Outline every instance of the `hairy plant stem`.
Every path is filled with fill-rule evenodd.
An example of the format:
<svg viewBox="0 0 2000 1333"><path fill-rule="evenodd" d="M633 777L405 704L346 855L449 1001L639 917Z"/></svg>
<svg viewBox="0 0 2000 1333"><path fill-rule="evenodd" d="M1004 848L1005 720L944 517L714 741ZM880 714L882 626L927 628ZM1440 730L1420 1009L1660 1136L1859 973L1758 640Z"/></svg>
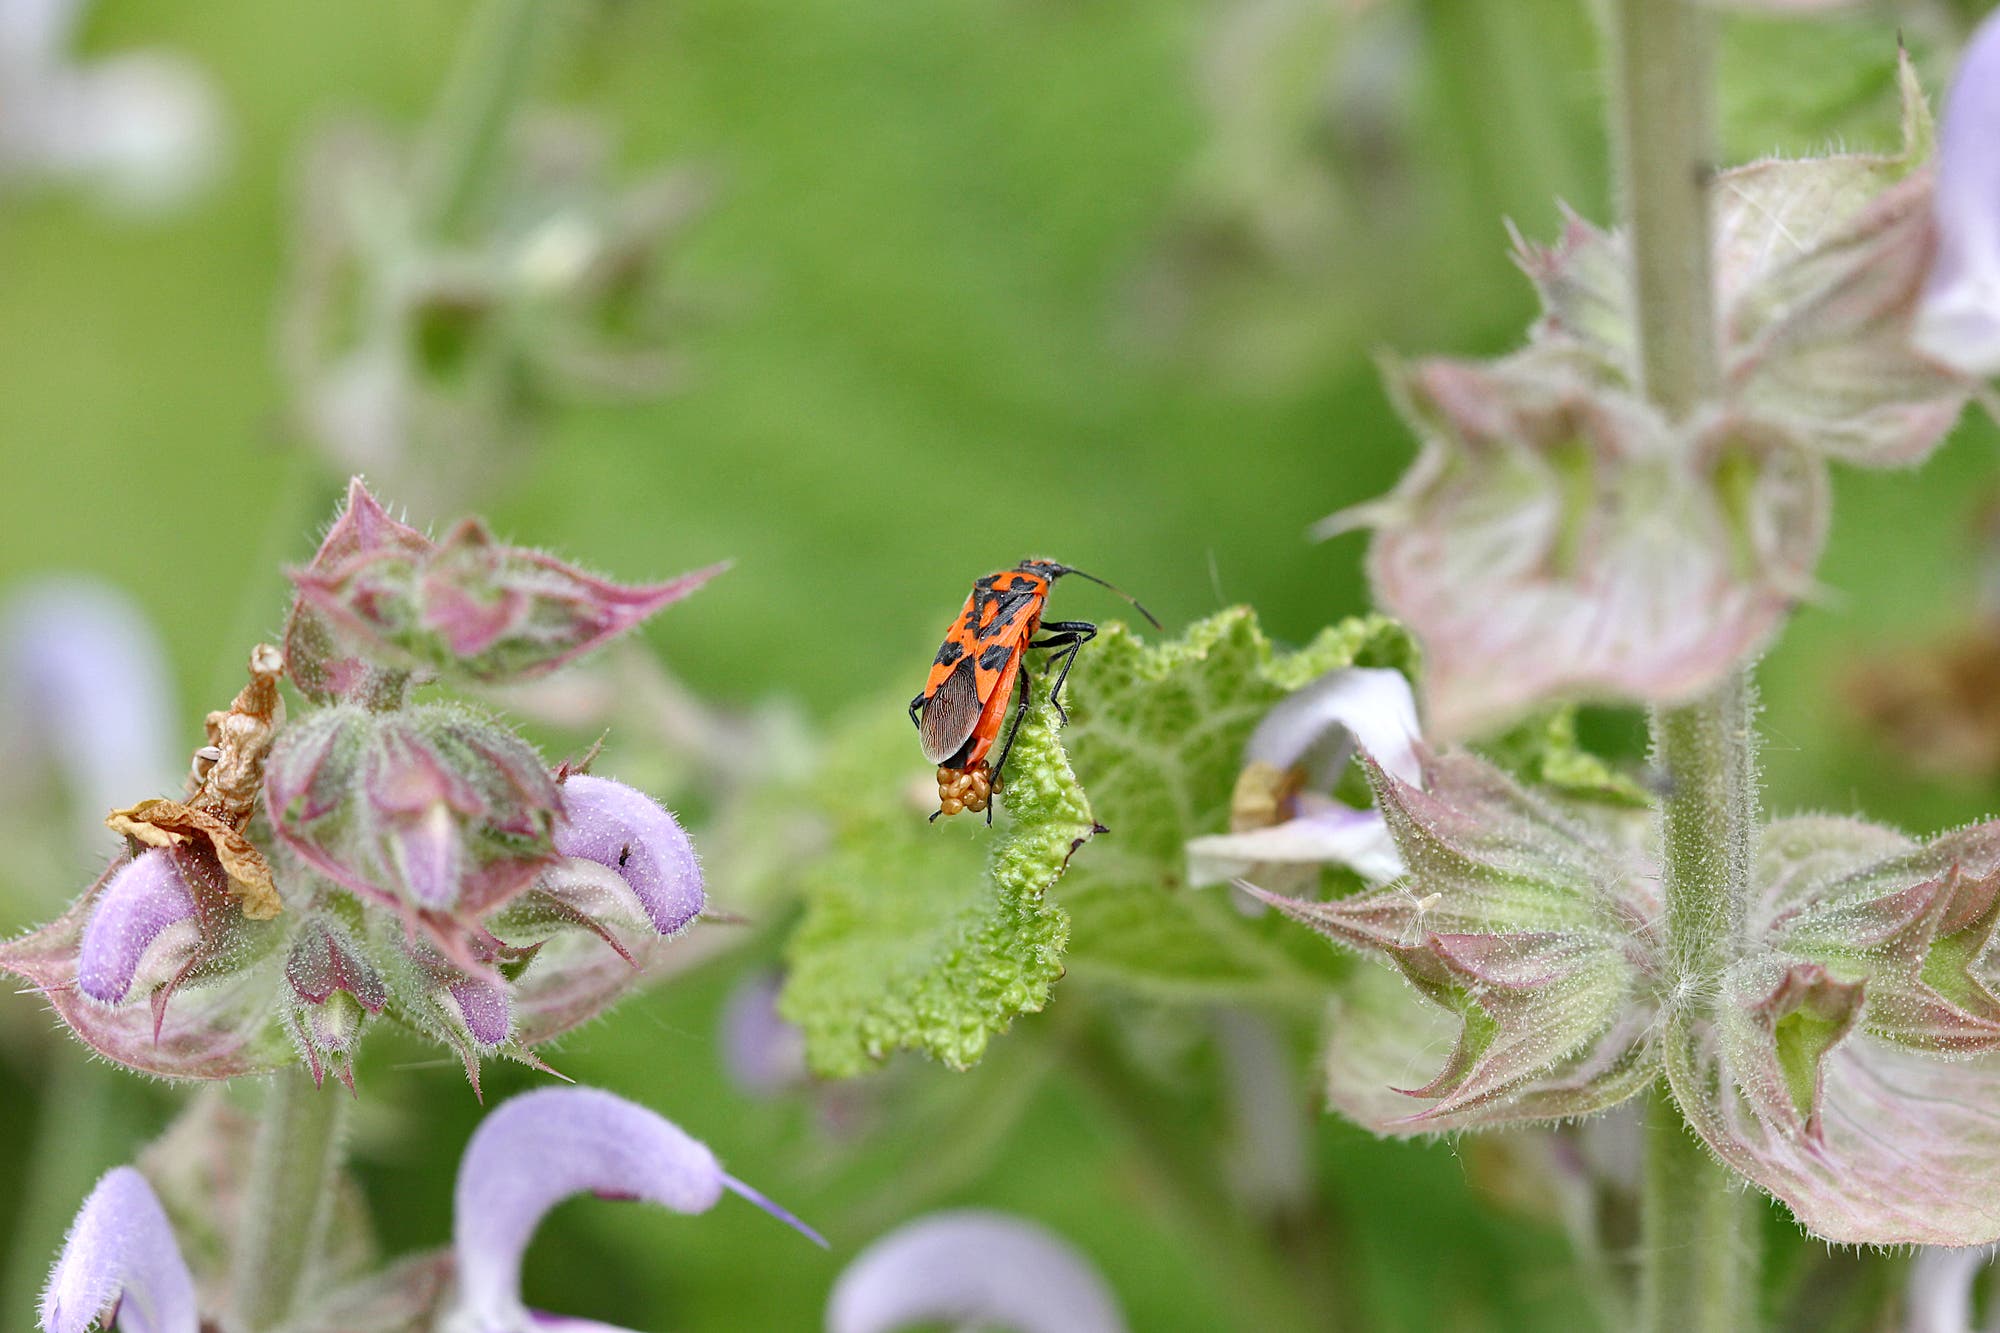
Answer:
<svg viewBox="0 0 2000 1333"><path fill-rule="evenodd" d="M420 221L432 236L449 241L465 231L489 185L532 70L542 24L554 0L489 0L464 43L422 142L419 163Z"/></svg>
<svg viewBox="0 0 2000 1333"><path fill-rule="evenodd" d="M1609 0L1611 94L1626 224L1631 240L1642 382L1647 398L1672 420L1685 420L1712 393L1718 381L1708 184L1712 169L1713 19L1698 0ZM1673 967L1670 1006L1711 996L1743 928L1749 893L1749 864L1757 798L1748 672L1738 672L1706 698L1652 714L1654 758L1665 779L1662 880ZM1642 1217L1641 1326L1657 1333L1754 1329L1757 1264L1755 1194L1740 1187L1691 1132L1665 1089L1656 1089L1648 1104Z"/></svg>
<svg viewBox="0 0 2000 1333"><path fill-rule="evenodd" d="M253 1151L239 1227L231 1281L238 1333L266 1333L281 1326L295 1311L331 1213L334 1181L340 1164L347 1094L338 1086L316 1086L303 1069L281 1071L270 1083Z"/></svg>

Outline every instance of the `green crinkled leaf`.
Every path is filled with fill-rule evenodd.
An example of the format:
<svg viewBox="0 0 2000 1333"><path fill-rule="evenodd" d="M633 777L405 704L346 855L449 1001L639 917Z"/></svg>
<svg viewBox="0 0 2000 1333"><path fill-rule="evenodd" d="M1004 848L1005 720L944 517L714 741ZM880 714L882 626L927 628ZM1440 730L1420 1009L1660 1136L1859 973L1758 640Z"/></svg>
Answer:
<svg viewBox="0 0 2000 1333"><path fill-rule="evenodd" d="M1633 808L1650 807L1653 798L1642 783L1584 747L1578 740L1575 707L1564 705L1527 719L1509 731L1478 748L1493 761L1529 785L1577 799Z"/></svg>
<svg viewBox="0 0 2000 1333"><path fill-rule="evenodd" d="M1063 694L1071 721L1059 739L1040 662L1030 662L1037 696L1006 769L1002 814L993 829L971 814L927 824L935 799L902 709L885 705L835 743L814 790L833 818L831 850L801 876L807 913L788 945L790 973L780 1010L805 1031L810 1064L823 1076L850 1076L899 1049L923 1050L955 1068L969 1067L1017 1014L1038 1011L1068 962L1092 977L1171 997L1207 999L1294 996L1317 1003L1327 977L1346 962L1274 917L1246 918L1220 889L1188 890L1184 883L1187 839L1224 830L1247 736L1274 702L1328 670L1348 664L1412 669L1416 649L1401 628L1381 617L1345 621L1297 652L1276 653L1248 609L1238 607L1193 625L1182 638L1149 648L1122 625L1109 625L1080 655ZM1084 849L1099 821L1110 831Z"/></svg>
<svg viewBox="0 0 2000 1333"><path fill-rule="evenodd" d="M1246 742L1259 721L1278 700L1327 671L1350 664L1414 671L1415 647L1401 627L1383 617L1350 619L1325 630L1300 651L1277 653L1248 608L1233 608L1195 624L1180 639L1149 648L1123 626L1111 625L1085 650L1064 694L1072 725L1062 735L1099 819L1110 831L1079 857L1062 884L1061 897L1073 920L1070 961L1081 976L1123 984L1170 998L1276 998L1287 994L1321 996L1326 978L1345 971L1345 961L1273 916L1245 917L1222 888L1191 890L1185 886L1186 844L1193 837L1225 832Z"/></svg>
<svg viewBox="0 0 2000 1333"><path fill-rule="evenodd" d="M822 773L819 789L835 806L832 850L805 877L806 916L788 946L790 971L780 1010L805 1032L810 1065L823 1076L852 1076L898 1049L922 1049L953 1068L968 1068L1018 1013L1039 1011L1062 968L1071 925L1064 911L1044 897L1074 850L1093 835L1092 811L1057 739L1052 711L1042 702L1027 714L1006 769L1002 817L991 830L975 814L927 823L936 796L917 758L917 741L900 708L885 708L845 736ZM886 776L906 773L921 787Z"/></svg>

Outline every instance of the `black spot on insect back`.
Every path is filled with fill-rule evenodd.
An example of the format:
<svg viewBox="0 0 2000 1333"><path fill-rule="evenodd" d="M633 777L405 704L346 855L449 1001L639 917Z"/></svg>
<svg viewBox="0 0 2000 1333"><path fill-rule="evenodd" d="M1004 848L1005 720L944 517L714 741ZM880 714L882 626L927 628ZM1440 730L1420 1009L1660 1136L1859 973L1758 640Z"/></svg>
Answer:
<svg viewBox="0 0 2000 1333"><path fill-rule="evenodd" d="M938 665L949 666L955 663L963 656L964 650L961 644L955 640L948 640L940 648L934 661Z"/></svg>
<svg viewBox="0 0 2000 1333"><path fill-rule="evenodd" d="M1012 644L996 643L989 646L983 650L979 658L979 667L986 671L997 671L1003 668L1016 650Z"/></svg>

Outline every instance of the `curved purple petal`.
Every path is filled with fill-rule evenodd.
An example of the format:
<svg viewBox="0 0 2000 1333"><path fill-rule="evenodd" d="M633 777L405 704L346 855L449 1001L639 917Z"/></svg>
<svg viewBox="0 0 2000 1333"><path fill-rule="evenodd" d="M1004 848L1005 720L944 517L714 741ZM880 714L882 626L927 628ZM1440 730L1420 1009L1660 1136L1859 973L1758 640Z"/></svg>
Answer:
<svg viewBox="0 0 2000 1333"><path fill-rule="evenodd" d="M1965 50L1945 104L1941 125L1933 208L1937 249L1915 321L1914 342L1921 352L1964 373L1989 376L2000 372L2000 140L1994 132L2000 127L2000 15L1982 22Z"/></svg>
<svg viewBox="0 0 2000 1333"><path fill-rule="evenodd" d="M997 1324L1022 1333L1123 1333L1127 1326L1112 1291L1087 1257L1066 1241L1038 1224L997 1212L968 1210L930 1214L903 1226L869 1246L844 1270L828 1301L826 1333L887 1333L924 1322Z"/></svg>
<svg viewBox="0 0 2000 1333"><path fill-rule="evenodd" d="M195 1286L160 1203L143 1176L133 1167L117 1167L102 1177L77 1215L42 1298L39 1324L46 1333L84 1333L115 1306L117 1328L123 1333L198 1333Z"/></svg>
<svg viewBox="0 0 2000 1333"><path fill-rule="evenodd" d="M572 773L562 786L567 819L556 828L555 846L562 855L590 860L614 869L630 888L661 935L674 935L687 927L706 905L702 876L693 846L673 816L643 792L612 780Z"/></svg>
<svg viewBox="0 0 2000 1333"><path fill-rule="evenodd" d="M522 1305L519 1292L521 1259L543 1216L559 1202L578 1194L647 1201L687 1214L706 1212L730 1189L817 1239L816 1235L760 1195L725 1174L711 1151L656 1113L611 1094L590 1088L551 1088L513 1098L483 1120L461 1160L454 1204L454 1243L459 1285L458 1304L449 1327L497 1333L549 1326Z"/></svg>
<svg viewBox="0 0 2000 1333"><path fill-rule="evenodd" d="M151 988L172 978L198 948L199 930L196 901L170 856L162 849L151 849L119 868L109 879L83 932L77 966L77 985L84 994L102 1003L115 1004L124 1001L143 966Z"/></svg>
<svg viewBox="0 0 2000 1333"><path fill-rule="evenodd" d="M451 983L446 989L450 1004L472 1038L483 1046L495 1046L506 1040L513 1025L506 991L498 986L471 979Z"/></svg>

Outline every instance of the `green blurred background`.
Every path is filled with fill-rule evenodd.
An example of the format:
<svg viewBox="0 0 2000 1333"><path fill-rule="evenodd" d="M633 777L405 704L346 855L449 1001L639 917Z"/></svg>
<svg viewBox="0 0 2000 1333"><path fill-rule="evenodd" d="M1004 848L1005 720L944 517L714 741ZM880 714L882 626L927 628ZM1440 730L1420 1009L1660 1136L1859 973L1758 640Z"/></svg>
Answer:
<svg viewBox="0 0 2000 1333"><path fill-rule="evenodd" d="M970 577L1032 553L1054 554L1136 590L1169 625L1245 600L1287 641L1367 605L1359 536L1309 545L1311 521L1388 488L1413 452L1376 383L1376 352L1485 354L1509 347L1534 311L1501 224L1550 235L1562 200L1599 219L1610 211L1594 23L1574 0L675 0L564 4L535 76L536 100L604 115L628 168L684 159L711 169L717 194L676 253L673 279L702 309L685 331L686 381L657 400L556 410L517 473L492 481L484 507L502 532L637 580L732 556L736 570L647 631L663 660L709 698L736 705L787 695L817 719L915 685ZM228 174L183 213L138 225L57 190L0 199L0 587L46 570L90 571L138 595L167 639L192 747L201 714L233 692L247 645L282 622L282 564L306 557L343 481L296 438L272 346L292 243L300 145L328 117L359 109L412 128L432 103L472 6L458 3L99 3L86 14L84 52L167 47L198 61L221 92L232 140ZM830 1131L824 1105L748 1099L723 1077L714 1043L719 1006L740 975L776 956L775 922L742 949L672 981L563 1043L560 1068L660 1109L834 1239L824 1256L740 1206L696 1220L584 1201L559 1209L529 1259L530 1302L643 1328L810 1329L839 1264L886 1226L941 1203L1015 1208L1056 1226L1104 1266L1138 1330L1248 1327L1198 1231L1158 1205L1140 1144L1034 1055L1034 1017L962 1088L937 1069L898 1068L895 1098ZM1923 830L1992 812L2000 763L1929 773L1865 728L1845 704L1856 667L1972 631L1992 566L1993 428L1978 419L1920 473L1840 476L1824 593L1804 609L1763 670L1769 807L1862 812ZM1312 1147L1338 1255L1325 1266L1359 1328L1565 1328L1579 1311L1560 1229L1512 1209L1457 1145L1387 1145L1323 1116ZM1816 18L1732 17L1724 34L1726 154L1893 146L1898 28L1937 88L1969 14L1909 3ZM0 1246L18 1277L43 1262L86 1184L163 1124L176 1094L132 1081L73 1115L79 1049L35 1038L45 1019L22 997L0 1021ZM458 1070L393 1043L364 1064L356 1159L391 1250L444 1241L454 1160L479 1111ZM35 921L89 879L87 856L41 852L0 864L0 925ZM1610 710L1587 719L1598 744L1636 755L1637 720ZM1822 1262L1775 1223L1774 1287ZM22 1203L47 1178L74 1182L58 1216ZM531 1080L494 1070L488 1100ZM1070 609L1101 596L1064 586Z"/></svg>

